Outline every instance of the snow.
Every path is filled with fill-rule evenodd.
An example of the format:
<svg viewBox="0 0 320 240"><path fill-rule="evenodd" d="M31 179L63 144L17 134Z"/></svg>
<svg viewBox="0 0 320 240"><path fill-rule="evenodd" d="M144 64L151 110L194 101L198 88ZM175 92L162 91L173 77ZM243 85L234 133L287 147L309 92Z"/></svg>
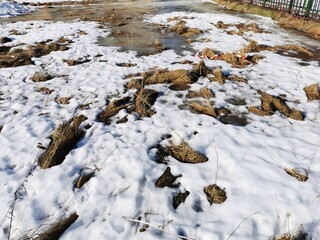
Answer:
<svg viewBox="0 0 320 240"><path fill-rule="evenodd" d="M205 115L198 115L178 108L185 101L165 84L147 86L162 92L154 106L157 113L150 118L138 119L136 114L129 114L123 109L118 115L122 117L128 115L128 123L106 125L96 121L96 116L105 108L106 100L134 94L132 90L125 92L126 75L154 69L191 69L192 65L172 64L183 60L200 61L193 54L207 47L227 51L238 51L252 39L269 46L299 42L293 36L277 28L270 19L257 17L252 20L224 13L196 13L175 12L146 17L145 21L169 26L176 22L167 22L168 17L187 16L187 26L199 28L205 32L198 38L208 38L208 42L193 41L192 46L195 51L178 55L172 50L149 56L139 56L135 51L123 52L112 46L97 46L97 37L110 35L110 31L99 27L98 23L77 21L69 22L30 21L3 24L0 29L0 36L7 36L14 41L2 45L21 47L50 39L54 41L62 37L73 41L67 51L56 51L42 57L33 59L36 65L0 69L1 98L0 103L1 148L0 155L0 223L0 239L7 237L10 220L7 216L16 191L23 182L15 205L10 237L17 239L28 232L34 234L56 220L75 211L80 217L63 235L60 239L177 239L177 235L198 239L267 239L286 232L295 233L301 226L314 239L320 238L320 229L318 208L320 167L319 158L319 102L308 102L302 87L319 81L320 70L318 62L311 62L306 66L299 65L299 59L265 51L261 53L265 58L254 65L241 69L236 69L222 61L204 60L208 67L220 66L225 70L246 77L249 84L228 81L223 85L202 78L190 88L196 91L205 85L215 93L215 107L226 107L236 114L247 115L250 124L243 126L224 125L216 119ZM91 125L84 137L68 155L62 164L45 170L35 164L43 150L36 148L38 143L48 147L50 134L56 126L81 113L88 117L84 124ZM166 133L172 135L171 140L175 142L186 141L195 149L208 157L208 162L192 165L179 162L169 156L169 165L174 175L181 174L179 190L170 188L156 188L154 183L168 166L154 162L155 145L168 143L163 137ZM266 118L248 113L246 106L258 105L260 101L256 90L262 90L274 95L285 94L289 105L302 111L306 117L303 122L285 118L280 112ZM256 22L270 33L246 33L243 37L230 35L213 26L219 20L229 23L239 23ZM203 191L204 187L215 183L225 190L228 198L224 203L210 205ZM73 189L73 183L83 169L98 169L92 179L80 189ZM309 176L308 182L299 182L284 171L286 167L308 170ZM189 190L190 196L174 211L171 197L179 191ZM43 71L57 76L46 82L34 82L30 79L33 73ZM138 232L142 225L129 220L138 219L164 228L165 232L151 226L144 232ZM75 66L68 66L62 59L77 59L86 57L91 61ZM247 105L235 106L224 101L233 97L245 98ZM69 105L61 105L53 101L58 97L72 97ZM41 87L47 87L54 90L49 96L35 90ZM134 63L133 67L120 67L116 63ZM11 29L19 31L23 35L12 35ZM78 109L81 104L90 104L87 109ZM32 174L27 174L35 167Z"/></svg>
<svg viewBox="0 0 320 240"><path fill-rule="evenodd" d="M0 18L10 17L22 14L25 14L29 12L30 10L31 9L18 3L13 1L0 1Z"/></svg>

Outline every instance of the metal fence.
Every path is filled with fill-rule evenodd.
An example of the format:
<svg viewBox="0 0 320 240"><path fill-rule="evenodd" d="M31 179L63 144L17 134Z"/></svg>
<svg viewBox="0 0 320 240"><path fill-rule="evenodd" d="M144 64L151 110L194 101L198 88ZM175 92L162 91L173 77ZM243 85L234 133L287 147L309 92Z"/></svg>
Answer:
<svg viewBox="0 0 320 240"><path fill-rule="evenodd" d="M294 15L319 21L320 19L320 0L240 0L241 2L254 5L277 10L287 12Z"/></svg>

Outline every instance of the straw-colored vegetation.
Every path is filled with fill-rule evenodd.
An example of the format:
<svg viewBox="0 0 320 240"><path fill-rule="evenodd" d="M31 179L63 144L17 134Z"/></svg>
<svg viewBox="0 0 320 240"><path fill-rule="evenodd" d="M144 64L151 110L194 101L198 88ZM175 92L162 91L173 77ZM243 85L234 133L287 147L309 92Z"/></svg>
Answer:
<svg viewBox="0 0 320 240"><path fill-rule="evenodd" d="M304 182L308 180L308 175L306 174L305 173L293 168L285 168L284 171L285 169L286 173L295 178L299 181L300 181Z"/></svg>
<svg viewBox="0 0 320 240"><path fill-rule="evenodd" d="M78 142L84 135L85 132L79 128L80 124L87 119L84 115L80 115L71 119L67 122L60 125L54 130L51 136L51 141L48 147L44 153L40 156L39 161L39 166L44 169L49 168L53 166L61 164L64 160L66 156L75 146Z"/></svg>
<svg viewBox="0 0 320 240"><path fill-rule="evenodd" d="M210 204L221 204L226 201L227 197L225 190L221 189L220 187L215 184L213 184L204 188L204 191L207 196L207 198Z"/></svg>
<svg viewBox="0 0 320 240"><path fill-rule="evenodd" d="M243 4L238 1L218 0L214 1L226 7L230 10L242 13L251 14L256 14L271 18L277 22L281 27L289 29L294 29L302 32L316 39L320 39L320 23L314 21L302 19L289 14L273 10L251 5Z"/></svg>
<svg viewBox="0 0 320 240"><path fill-rule="evenodd" d="M208 158L204 155L196 151L192 148L191 148L189 144L183 141L179 145L175 145L172 143L168 148L170 155L179 161L185 163L192 163L190 164L202 163L208 161Z"/></svg>

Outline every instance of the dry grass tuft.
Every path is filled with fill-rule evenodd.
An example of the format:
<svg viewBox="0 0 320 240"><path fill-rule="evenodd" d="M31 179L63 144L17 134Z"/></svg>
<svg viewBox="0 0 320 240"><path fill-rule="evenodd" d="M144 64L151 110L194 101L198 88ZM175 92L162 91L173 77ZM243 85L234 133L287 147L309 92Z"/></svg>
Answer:
<svg viewBox="0 0 320 240"><path fill-rule="evenodd" d="M304 88L303 90L304 90L309 101L316 100L320 100L320 97L319 84L317 83L310 85Z"/></svg>
<svg viewBox="0 0 320 240"><path fill-rule="evenodd" d="M57 222L48 227L45 231L37 235L37 236L33 238L31 239L38 240L58 240L63 233L77 220L79 216L78 217L77 213L73 213L68 217Z"/></svg>
<svg viewBox="0 0 320 240"><path fill-rule="evenodd" d="M69 104L71 99L71 97L59 97L61 98L56 98L55 101L60 104Z"/></svg>
<svg viewBox="0 0 320 240"><path fill-rule="evenodd" d="M44 153L40 156L39 161L39 166L44 169L49 168L53 166L61 164L64 160L66 156L75 146L82 137L83 137L85 132L79 128L80 124L87 119L84 115L79 115L60 125L54 130L51 136L51 141L48 147Z"/></svg>
<svg viewBox="0 0 320 240"><path fill-rule="evenodd" d="M234 74L230 74L232 75L229 75L228 79L232 81L240 82L245 83L249 82L248 81L248 80L242 77L238 76Z"/></svg>
<svg viewBox="0 0 320 240"><path fill-rule="evenodd" d="M110 123L110 118L116 115L121 110L127 108L130 101L131 100L130 97L126 97L116 100L113 101L106 106L105 110L101 112L98 116L98 120L99 120L108 124Z"/></svg>
<svg viewBox="0 0 320 240"><path fill-rule="evenodd" d="M170 155L179 161L185 163L192 163L190 164L202 163L208 161L208 158L204 155L196 151L192 148L189 145L189 144L183 141L182 143L181 143L177 146L172 143L171 144L168 148Z"/></svg>
<svg viewBox="0 0 320 240"><path fill-rule="evenodd" d="M275 113L275 111L279 111L280 112L287 117L290 118L301 121L304 120L302 113L298 110L289 108L285 102L279 97L273 96L264 92L260 91L257 92L262 96L260 97L261 103L261 110L255 107L249 107L248 110L253 113L258 115L265 116L271 115Z"/></svg>
<svg viewBox="0 0 320 240"><path fill-rule="evenodd" d="M88 62L90 62L90 59L83 57L85 58L76 59L78 60L70 59L63 59L62 61L68 64L68 66L73 66L82 64Z"/></svg>
<svg viewBox="0 0 320 240"><path fill-rule="evenodd" d="M178 35L186 37L190 37L201 33L201 30L200 30L196 28L192 28L186 27L186 22L182 20L180 20L172 27L170 29L171 32L176 32Z"/></svg>
<svg viewBox="0 0 320 240"><path fill-rule="evenodd" d="M212 81L217 82L221 84L223 84L226 82L224 81L228 79L227 78L222 71L222 69L220 68L215 68L213 71L213 73L214 77L209 77L209 80Z"/></svg>
<svg viewBox="0 0 320 240"><path fill-rule="evenodd" d="M30 78L35 82L44 82L52 79L54 77L49 74L44 72L37 72Z"/></svg>
<svg viewBox="0 0 320 240"><path fill-rule="evenodd" d="M286 233L282 235L277 237L273 237L273 239L271 240L307 240L308 238L307 239L307 234L301 231L297 232L296 234Z"/></svg>
<svg viewBox="0 0 320 240"><path fill-rule="evenodd" d="M39 92L46 94L46 95L50 95L54 90L50 89L46 87L40 87L42 88L38 88L34 91Z"/></svg>
<svg viewBox="0 0 320 240"><path fill-rule="evenodd" d="M177 84L191 84L195 82L202 76L206 76L209 70L206 66L203 61L200 61L196 67L194 69L190 71L182 69L174 70L170 71L166 70L160 70L148 72L146 72L142 74L143 80L143 84L147 85L152 84L170 83Z"/></svg>
<svg viewBox="0 0 320 240"><path fill-rule="evenodd" d="M251 40L248 45L241 50L241 51L245 53L254 52L259 52L264 49L255 41Z"/></svg>
<svg viewBox="0 0 320 240"><path fill-rule="evenodd" d="M175 176L171 173L171 169L172 168L168 167L167 168L163 174L159 177L155 183L155 186L159 188L163 188L167 186L168 187L176 188L180 187L181 184L179 183L175 183L176 179L183 176L180 174Z"/></svg>
<svg viewBox="0 0 320 240"><path fill-rule="evenodd" d="M210 103L208 102L210 101L207 101L199 103L197 102L192 102L188 103L188 106L192 108L195 112L199 114L203 114L214 117L217 117L217 113Z"/></svg>
<svg viewBox="0 0 320 240"><path fill-rule="evenodd" d="M136 94L135 107L135 111L142 117L150 117L156 113L152 108L157 98L159 93L156 91L152 89L142 89Z"/></svg>
<svg viewBox="0 0 320 240"><path fill-rule="evenodd" d="M280 50L295 51L299 53L301 53L310 57L314 57L314 55L310 50L305 47L299 46L301 45L290 44L289 45L277 46L272 47L271 50L277 51Z"/></svg>
<svg viewBox="0 0 320 240"><path fill-rule="evenodd" d="M134 78L130 80L127 84L126 88L129 89L137 89L139 90L143 88L143 80L141 79L134 79Z"/></svg>
<svg viewBox="0 0 320 240"><path fill-rule="evenodd" d="M293 169L288 168L284 168L284 169L286 172L286 173L295 178L299 181L300 181L304 182L308 180L308 175L305 173L296 169L292 168Z"/></svg>
<svg viewBox="0 0 320 240"><path fill-rule="evenodd" d="M177 195L173 196L173 205L174 209L177 209L180 204L185 202L186 198L189 196L190 192L188 191L187 191L183 193L181 192L180 191Z"/></svg>
<svg viewBox="0 0 320 240"><path fill-rule="evenodd" d="M210 204L212 205L213 203L218 204L220 204L226 201L227 198L226 193L223 189L219 188L216 184L212 184L214 185L210 185L204 188L204 191L207 196L207 198Z"/></svg>
<svg viewBox="0 0 320 240"><path fill-rule="evenodd" d="M82 170L80 173L80 175L74 182L74 188L80 188L85 184L94 176L95 172L96 171L88 171L90 172Z"/></svg>
<svg viewBox="0 0 320 240"><path fill-rule="evenodd" d="M214 98L215 96L211 90L206 87L201 88L199 91L189 91L186 97L189 98L195 98L199 97L207 99Z"/></svg>

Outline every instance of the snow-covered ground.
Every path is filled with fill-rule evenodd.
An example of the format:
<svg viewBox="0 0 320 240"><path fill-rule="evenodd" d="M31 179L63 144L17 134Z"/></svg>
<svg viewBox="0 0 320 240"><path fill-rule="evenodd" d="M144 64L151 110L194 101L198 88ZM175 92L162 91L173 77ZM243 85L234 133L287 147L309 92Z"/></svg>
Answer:
<svg viewBox="0 0 320 240"><path fill-rule="evenodd" d="M30 10L30 8L22 5L16 2L12 1L0 1L0 18L16 16L16 15L25 14L29 12Z"/></svg>
<svg viewBox="0 0 320 240"><path fill-rule="evenodd" d="M293 37L283 32L276 32L274 23L270 19L257 17L251 19L269 33L246 32L244 36L230 35L213 25L219 21L227 23L247 23L248 19L221 13L195 13L176 12L146 17L147 22L172 25L178 21L167 22L169 18L186 16L187 26L199 28L204 32L197 37L207 41L194 41L192 45L194 52L185 51L183 55L177 55L172 49L152 56L139 56L134 52L120 52L118 48L97 46L98 36L108 36L110 30L101 28L94 22L20 22L3 24L0 29L0 36L7 36L13 41L0 45L19 48L50 39L54 42L61 37L72 40L67 51L55 51L45 56L34 58L35 65L6 68L0 68L0 125L2 129L0 133L1 150L0 155L0 239L6 239L9 231L12 239L17 239L27 233L34 236L47 226L75 211L80 217L63 235L60 239L147 239L177 239L178 235L191 239L269 239L284 233L294 234L301 229L314 239L320 239L319 185L320 173L319 101L307 101L303 87L319 81L320 70L318 61L303 62L299 59L265 51L258 53L266 57L255 64L237 70L222 60L204 60L208 67L221 67L224 71L247 78L248 84L228 81L223 85L203 77L190 86L193 91L207 86L214 94L215 107L225 107L234 114L247 116L249 123L245 126L226 125L212 117L194 113L178 108L184 103L187 90L178 92L168 89L168 84L155 84L146 87L162 92L154 104L156 114L149 118L138 119L137 114L121 110L118 114L119 118L127 116L128 122L108 125L96 121L96 117L104 108L107 100L134 95L134 89L126 92L125 85L129 80L125 76L155 69L192 69L192 64L175 64L183 60L199 63L195 53L207 47L225 51L238 51L252 40L271 46L296 42ZM37 160L44 150L37 148L40 142L45 148L49 145L51 132L60 124L82 113L88 118L81 126L90 125L82 139L68 155L62 164L45 170L37 166ZM179 188L156 188L155 183L168 166L155 162L155 145L168 142L162 137L169 134L172 141L186 141L196 150L208 157L208 162L197 164L181 163L172 157L168 158L173 175L183 174L176 180L182 184ZM304 122L287 118L278 112L272 116L258 116L248 112L247 106L256 106L260 104L258 89L274 95L284 94L289 106L301 110L305 116ZM204 192L204 187L215 183L226 191L227 199L224 203L210 205ZM82 169L96 170L94 177L80 189L73 189L73 183ZM305 182L300 182L286 173L283 168L294 168L307 170L309 179ZM172 196L187 190L190 194L176 210L172 205ZM34 82L30 79L36 71L50 73L54 78L45 82ZM91 60L80 65L70 66L62 60L81 58ZM245 106L234 106L227 100L234 98L245 99ZM54 101L60 97L71 97L70 103L65 106ZM138 231L145 225L131 220L146 222L152 225L144 231ZM54 90L51 94L35 91L42 87ZM22 35L13 35L12 29L18 31ZM131 63L130 67L123 67L121 63ZM87 103L87 108L78 108Z"/></svg>

